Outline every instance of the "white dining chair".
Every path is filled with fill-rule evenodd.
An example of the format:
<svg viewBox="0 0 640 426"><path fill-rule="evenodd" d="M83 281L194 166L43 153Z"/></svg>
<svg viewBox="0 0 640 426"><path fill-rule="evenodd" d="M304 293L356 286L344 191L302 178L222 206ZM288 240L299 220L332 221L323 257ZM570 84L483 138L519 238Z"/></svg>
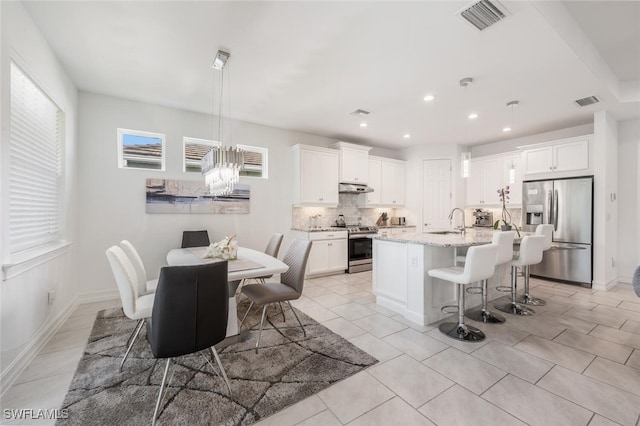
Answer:
<svg viewBox="0 0 640 426"><path fill-rule="evenodd" d="M136 274L136 281L138 289L138 294L141 295L154 293L157 287L158 279L147 280L146 270L140 256L134 246L127 240L121 240L120 246L131 262Z"/></svg>
<svg viewBox="0 0 640 426"><path fill-rule="evenodd" d="M144 324L146 319L151 317L155 295L154 293L143 295L138 294L138 286L135 269L133 265L123 250L117 246L113 246L105 251L117 284L121 299L123 312L129 318L138 322L127 342L127 348L120 365L121 370Z"/></svg>

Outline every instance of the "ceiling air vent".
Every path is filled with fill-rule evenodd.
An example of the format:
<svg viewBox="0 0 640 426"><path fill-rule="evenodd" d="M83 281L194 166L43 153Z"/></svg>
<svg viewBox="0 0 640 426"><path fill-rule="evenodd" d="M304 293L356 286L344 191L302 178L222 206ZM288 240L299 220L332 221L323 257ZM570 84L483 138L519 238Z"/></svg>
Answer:
<svg viewBox="0 0 640 426"><path fill-rule="evenodd" d="M350 113L350 115L354 115L363 117L368 115L371 112L362 109L358 109Z"/></svg>
<svg viewBox="0 0 640 426"><path fill-rule="evenodd" d="M503 19L508 15L506 11L497 1L481 0L474 3L459 12L460 16L471 24L481 32L490 26Z"/></svg>
<svg viewBox="0 0 640 426"><path fill-rule="evenodd" d="M575 100L575 102L579 107L583 107L591 105L600 102L599 98L595 96L590 96L581 99Z"/></svg>

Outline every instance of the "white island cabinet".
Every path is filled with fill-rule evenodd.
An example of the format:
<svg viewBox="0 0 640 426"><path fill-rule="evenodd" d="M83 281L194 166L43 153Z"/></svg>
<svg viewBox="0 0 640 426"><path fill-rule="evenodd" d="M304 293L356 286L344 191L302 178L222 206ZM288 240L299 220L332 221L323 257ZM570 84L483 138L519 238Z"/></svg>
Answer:
<svg viewBox="0 0 640 426"><path fill-rule="evenodd" d="M450 315L441 312L441 308L446 305L456 305L455 284L430 277L427 272L431 269L452 266L457 252L470 246L490 243L494 231L468 231L466 235L406 234L386 237L382 236L373 237L373 290L377 304L401 314L407 319L421 325L426 325L440 320ZM505 295L495 289L497 283L505 283L508 279L506 272L508 268L503 265L489 281L488 290L489 300ZM467 307L479 306L481 302L480 295L467 295L466 300Z"/></svg>

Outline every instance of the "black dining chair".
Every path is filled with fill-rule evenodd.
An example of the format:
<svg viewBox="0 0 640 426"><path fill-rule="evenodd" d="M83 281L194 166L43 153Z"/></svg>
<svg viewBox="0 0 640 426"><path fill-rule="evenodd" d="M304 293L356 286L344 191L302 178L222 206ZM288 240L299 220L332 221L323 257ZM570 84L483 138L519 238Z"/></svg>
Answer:
<svg viewBox="0 0 640 426"><path fill-rule="evenodd" d="M210 245L210 241L207 230L201 230L199 231L183 231L183 234L181 248L198 247L204 247Z"/></svg>
<svg viewBox="0 0 640 426"><path fill-rule="evenodd" d="M217 364L231 396L230 384L214 345L225 339L227 326L229 295L227 281L228 264L226 260L202 265L184 266L169 266L161 268L151 317L147 324L147 335L154 357L167 359L152 421L154 425L162 402L167 375L173 358L208 350L210 356ZM211 360L206 360L212 368Z"/></svg>

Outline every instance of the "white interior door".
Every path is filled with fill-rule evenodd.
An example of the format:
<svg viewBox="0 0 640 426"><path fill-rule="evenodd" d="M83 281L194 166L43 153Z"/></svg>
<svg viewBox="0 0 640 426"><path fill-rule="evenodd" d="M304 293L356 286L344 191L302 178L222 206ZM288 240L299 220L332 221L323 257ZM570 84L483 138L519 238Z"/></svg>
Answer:
<svg viewBox="0 0 640 426"><path fill-rule="evenodd" d="M423 160L423 195L422 199L423 209L423 231L436 228L450 228L448 216L451 210L451 160Z"/></svg>

